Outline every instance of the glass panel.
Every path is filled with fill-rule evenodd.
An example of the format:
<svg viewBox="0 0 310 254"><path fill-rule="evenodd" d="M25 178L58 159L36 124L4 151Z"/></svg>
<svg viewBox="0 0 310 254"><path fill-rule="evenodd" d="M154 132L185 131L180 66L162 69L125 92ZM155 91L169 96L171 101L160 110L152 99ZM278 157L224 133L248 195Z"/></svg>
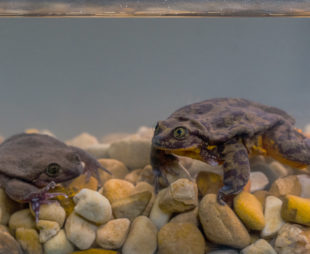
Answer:
<svg viewBox="0 0 310 254"><path fill-rule="evenodd" d="M188 1L178 0L122 0L116 0L114 1L108 0L46 0L2 0L0 3L0 15L5 16L93 16L106 17L151 16L310 16L310 0L192 0Z"/></svg>

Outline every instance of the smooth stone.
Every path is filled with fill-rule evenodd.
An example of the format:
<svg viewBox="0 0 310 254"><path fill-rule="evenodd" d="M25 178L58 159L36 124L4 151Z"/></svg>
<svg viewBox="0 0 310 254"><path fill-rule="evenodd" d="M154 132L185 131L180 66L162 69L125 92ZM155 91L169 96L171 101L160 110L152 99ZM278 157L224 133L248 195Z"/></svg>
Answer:
<svg viewBox="0 0 310 254"><path fill-rule="evenodd" d="M139 176L138 177L137 181L138 183L141 182L148 182L148 183L153 185L154 181L154 175L151 165L146 165L142 170Z"/></svg>
<svg viewBox="0 0 310 254"><path fill-rule="evenodd" d="M157 229L159 229L168 222L172 214L172 213L161 210L159 206L159 200L160 200L162 195L164 195L167 188L165 188L158 192L157 196L156 197L149 216L152 222L156 225Z"/></svg>
<svg viewBox="0 0 310 254"><path fill-rule="evenodd" d="M170 184L170 186L166 190L159 201L159 207L164 211L169 213L182 212L190 210L194 208L198 205L198 193L197 184L185 178L182 178Z"/></svg>
<svg viewBox="0 0 310 254"><path fill-rule="evenodd" d="M39 236L36 230L31 228L17 228L16 231L16 238L17 240L20 244L22 248L26 253L37 254L43 254L43 250L42 245L41 245L39 240Z"/></svg>
<svg viewBox="0 0 310 254"><path fill-rule="evenodd" d="M223 180L221 175L215 173L209 172L199 172L197 177L196 180L197 185L199 192L202 195L200 196L204 196L207 194L214 193L212 194L217 194L219 190L223 185Z"/></svg>
<svg viewBox="0 0 310 254"><path fill-rule="evenodd" d="M269 183L269 181L267 177L264 173L260 172L252 172L250 173L250 177L251 185L250 192L254 192L260 190L264 190L265 188Z"/></svg>
<svg viewBox="0 0 310 254"><path fill-rule="evenodd" d="M99 184L98 185L98 181L95 177L91 176L88 180L86 174L81 174L81 175L73 179L70 183L66 188L74 192L74 194L73 196L77 193L82 189L85 188L97 191ZM60 197L64 198L61 196L60 196Z"/></svg>
<svg viewBox="0 0 310 254"><path fill-rule="evenodd" d="M0 231L0 254L23 254L23 252L21 248L19 243L7 232Z"/></svg>
<svg viewBox="0 0 310 254"><path fill-rule="evenodd" d="M261 230L264 228L265 224L265 220L263 212L263 209L261 204L253 194L243 191L237 195L234 199L234 209L237 214L242 221L246 226L248 229L255 230Z"/></svg>
<svg viewBox="0 0 310 254"><path fill-rule="evenodd" d="M190 223L196 226L200 225L199 224L198 217L198 207L197 207L193 209L193 210L181 213L172 218L169 223L171 222L172 223Z"/></svg>
<svg viewBox="0 0 310 254"><path fill-rule="evenodd" d="M299 225L287 223L283 225L279 231L274 244L276 252L279 254L304 253L310 253L310 244L309 229L307 229Z"/></svg>
<svg viewBox="0 0 310 254"><path fill-rule="evenodd" d="M310 198L310 179L309 175L303 174L299 175L297 175L299 181L301 185L301 192L300 196L304 198Z"/></svg>
<svg viewBox="0 0 310 254"><path fill-rule="evenodd" d="M97 138L90 134L86 132L84 132L75 137L70 140L66 141L66 144L69 145L77 147L84 149L98 144L99 143L97 139Z"/></svg>
<svg viewBox="0 0 310 254"><path fill-rule="evenodd" d="M284 197L283 203L281 211L282 218L287 222L292 222L308 226L310 226L310 199L307 199L292 195L288 195Z"/></svg>
<svg viewBox="0 0 310 254"><path fill-rule="evenodd" d="M69 240L78 248L82 250L88 249L93 243L95 240L97 227L93 224L90 223L73 212L70 215L67 219L66 223L65 224L65 232L68 239Z"/></svg>
<svg viewBox="0 0 310 254"><path fill-rule="evenodd" d="M119 200L114 201L112 204L113 215L117 218L127 218L131 221L133 221L137 216L142 215L152 197L152 193L148 191L144 191L144 192L137 193Z"/></svg>
<svg viewBox="0 0 310 254"><path fill-rule="evenodd" d="M110 179L123 179L129 172L128 168L125 165L125 164L117 160L109 158L102 158L104 159L99 159L98 162L105 168L112 173L110 174L109 174L103 170L101 170L99 171L101 182L103 183L109 180Z"/></svg>
<svg viewBox="0 0 310 254"><path fill-rule="evenodd" d="M60 230L56 235L44 243L44 254L70 254L74 251L74 247L73 246L67 238L64 230Z"/></svg>
<svg viewBox="0 0 310 254"><path fill-rule="evenodd" d="M105 135L100 139L101 143L105 143L110 144L115 142L118 141L122 140L131 136L132 135L133 135L132 133L118 132L114 133L110 133L106 135Z"/></svg>
<svg viewBox="0 0 310 254"><path fill-rule="evenodd" d="M0 232L5 232L10 233L9 228L5 225L0 224Z"/></svg>
<svg viewBox="0 0 310 254"><path fill-rule="evenodd" d="M14 233L17 228L30 228L34 229L36 227L34 218L31 213L29 209L22 209L24 210L20 210L12 214L9 220L9 226L10 230Z"/></svg>
<svg viewBox="0 0 310 254"><path fill-rule="evenodd" d="M206 246L204 238L202 234L196 226L191 223L172 223L170 222L162 227L158 233L158 254L176 254L174 253L183 254L204 254Z"/></svg>
<svg viewBox="0 0 310 254"><path fill-rule="evenodd" d="M21 209L21 205L19 203L12 201L1 187L0 189L0 224L2 224L6 225L8 222L11 215L12 214L16 211L20 209Z"/></svg>
<svg viewBox="0 0 310 254"><path fill-rule="evenodd" d="M206 253L209 254L239 254L239 251L234 250L230 249L222 249L220 250L216 250L208 252Z"/></svg>
<svg viewBox="0 0 310 254"><path fill-rule="evenodd" d="M141 173L143 169L137 169L130 171L125 177L124 179L127 181L128 181L134 184L135 185L137 184L139 176Z"/></svg>
<svg viewBox="0 0 310 254"><path fill-rule="evenodd" d="M59 225L61 228L63 225L66 217L66 213L63 207L57 202L51 202L53 203L45 204L41 205L40 208L39 215L39 219L42 220L56 221Z"/></svg>
<svg viewBox="0 0 310 254"><path fill-rule="evenodd" d="M104 249L116 249L121 248L123 244L126 239L130 227L130 223L129 219L125 218L120 218L122 219L117 219L111 220L97 229L96 238L96 243L101 247Z"/></svg>
<svg viewBox="0 0 310 254"><path fill-rule="evenodd" d="M54 236L60 231L60 227L58 223L54 221L43 220L39 220L36 226L40 233L39 232L39 237L40 243L44 243L45 242Z"/></svg>
<svg viewBox="0 0 310 254"><path fill-rule="evenodd" d="M263 239L259 239L259 240L252 244L242 250L241 249L241 254L277 254L277 253L273 248L267 241Z"/></svg>
<svg viewBox="0 0 310 254"><path fill-rule="evenodd" d="M119 252L110 250L98 249L93 248L91 249L80 251L76 251L71 254L120 254Z"/></svg>
<svg viewBox="0 0 310 254"><path fill-rule="evenodd" d="M105 158L109 157L108 153L109 147L110 149L110 144L101 143L95 144L83 149L97 159Z"/></svg>
<svg viewBox="0 0 310 254"><path fill-rule="evenodd" d="M271 186L270 191L269 189L270 194L274 196L279 197L287 195L294 195L299 196L301 193L301 185L296 175L292 175L277 179Z"/></svg>
<svg viewBox="0 0 310 254"><path fill-rule="evenodd" d="M74 196L73 199L76 205L74 209L75 212L86 219L90 221L95 223L102 224L106 222L111 219L112 214L112 210L111 205L108 199L99 193L95 191L88 189L82 189L79 193Z"/></svg>
<svg viewBox="0 0 310 254"><path fill-rule="evenodd" d="M209 240L215 243L221 244L240 249L244 248L249 245L251 240L248 232L245 227L231 208L226 205L220 205L217 201L216 194L206 194L200 203L199 210L199 218L206 236Z"/></svg>
<svg viewBox="0 0 310 254"><path fill-rule="evenodd" d="M150 163L151 140L139 137L140 136L130 136L130 137L111 143L108 153L111 158L116 159L122 162L131 169L143 168Z"/></svg>
<svg viewBox="0 0 310 254"><path fill-rule="evenodd" d="M133 194L140 193L145 191L149 191L152 195L152 196L146 207L143 212L142 215L149 216L153 205L156 197L155 193L154 186L153 186L147 182L141 181L142 182L138 182L134 189Z"/></svg>
<svg viewBox="0 0 310 254"><path fill-rule="evenodd" d="M279 178L287 176L290 172L289 168L284 166L284 165L279 162L275 160L273 161L268 165L270 169L270 171L271 171L275 174L277 178Z"/></svg>
<svg viewBox="0 0 310 254"><path fill-rule="evenodd" d="M157 228L148 217L144 216L139 216L133 221L127 238L123 246L122 250L122 254L153 254L157 247Z"/></svg>
<svg viewBox="0 0 310 254"><path fill-rule="evenodd" d="M103 195L109 200L111 204L115 201L119 199L122 199L131 195L135 188L135 186L131 183L127 181L119 179L111 179L107 181L106 181L102 189L103 190L98 191Z"/></svg>
<svg viewBox="0 0 310 254"><path fill-rule="evenodd" d="M260 190L253 193L253 194L258 200L261 204L263 208L264 211L265 208L265 201L267 196L270 195L268 191L262 190Z"/></svg>
<svg viewBox="0 0 310 254"><path fill-rule="evenodd" d="M281 216L282 200L274 196L269 196L266 198L264 214L266 223L264 228L261 233L262 238L268 238L274 236L280 229L285 222L283 220Z"/></svg>

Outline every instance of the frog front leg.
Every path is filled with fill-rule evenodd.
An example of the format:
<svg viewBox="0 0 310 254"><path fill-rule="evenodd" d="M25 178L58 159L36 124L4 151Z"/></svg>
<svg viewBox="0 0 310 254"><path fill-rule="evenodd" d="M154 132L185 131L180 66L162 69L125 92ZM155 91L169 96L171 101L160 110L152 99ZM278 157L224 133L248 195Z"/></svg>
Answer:
<svg viewBox="0 0 310 254"><path fill-rule="evenodd" d="M35 214L36 223L39 219L39 213L40 205L52 202L50 199L61 195L66 197L65 193L48 193L49 190L55 188L56 184L55 182L51 182L41 189L40 189L33 185L27 182L22 181L17 179L10 179L5 185L5 191L10 198L18 202L24 203L29 202Z"/></svg>
<svg viewBox="0 0 310 254"><path fill-rule="evenodd" d="M250 167L247 148L244 145L241 140L235 139L224 144L223 151L222 149L221 155L223 162L224 178L223 180L224 186L219 190L217 198L218 202L223 205L225 204L224 198L228 195L237 194L242 191L244 187L247 183L249 179L250 173Z"/></svg>

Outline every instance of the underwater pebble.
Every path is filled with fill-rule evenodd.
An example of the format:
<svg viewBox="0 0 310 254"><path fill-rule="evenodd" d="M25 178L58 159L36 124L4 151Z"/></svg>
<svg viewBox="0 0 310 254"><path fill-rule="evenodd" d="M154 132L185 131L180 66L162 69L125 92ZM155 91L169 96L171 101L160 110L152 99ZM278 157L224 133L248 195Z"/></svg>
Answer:
<svg viewBox="0 0 310 254"><path fill-rule="evenodd" d="M237 216L228 205L222 205L218 204L215 194L208 194L200 201L199 212L199 218L206 236L212 242L229 246L237 248L243 248L250 244L250 236L248 232L242 223Z"/></svg>
<svg viewBox="0 0 310 254"><path fill-rule="evenodd" d="M265 208L265 201L267 196L270 195L268 191L262 190L260 190L253 193L253 194L258 200L261 204L263 208L264 211Z"/></svg>
<svg viewBox="0 0 310 254"><path fill-rule="evenodd" d="M98 162L105 168L111 172L111 174L109 174L103 170L99 170L100 178L102 183L103 183L113 178L114 179L123 179L129 172L129 171L125 165L121 162L117 160L108 158L103 158L105 159L99 159Z"/></svg>
<svg viewBox="0 0 310 254"><path fill-rule="evenodd" d="M307 230L303 227L299 225L286 223L282 226L278 233L277 237L275 241L275 249L277 252L279 254L305 253L310 253L310 244L309 229Z"/></svg>
<svg viewBox="0 0 310 254"><path fill-rule="evenodd" d="M236 213L241 220L246 226L248 229L255 230L261 230L264 228L265 224L265 220L263 212L263 209L261 204L253 194L243 191L237 195L234 199L234 209Z"/></svg>
<svg viewBox="0 0 310 254"><path fill-rule="evenodd" d="M51 202L53 203L45 204L44 204L40 206L39 219L41 220L45 220L56 221L59 225L61 227L63 226L66 216L66 214L64 208L57 202Z"/></svg>
<svg viewBox="0 0 310 254"><path fill-rule="evenodd" d="M83 250L87 249L92 245L95 240L97 227L93 224L90 223L76 214L74 211L67 219L66 223L65 224L65 232L68 239L78 248Z"/></svg>
<svg viewBox="0 0 310 254"><path fill-rule="evenodd" d="M97 159L104 158L105 158L109 157L108 152L110 145L111 144L99 143L98 144L94 144L86 148L83 149Z"/></svg>
<svg viewBox="0 0 310 254"><path fill-rule="evenodd" d="M282 218L287 222L292 222L308 226L310 226L310 199L307 199L292 195L288 195L284 197L281 212Z"/></svg>
<svg viewBox="0 0 310 254"><path fill-rule="evenodd" d="M73 254L120 254L119 252L110 250L99 249L91 248L91 249L80 251L75 251L71 253Z"/></svg>
<svg viewBox="0 0 310 254"><path fill-rule="evenodd" d="M72 139L65 142L68 145L78 147L84 149L88 147L90 147L98 144L99 143L97 139L97 138L90 134L86 132L84 132L73 138Z"/></svg>
<svg viewBox="0 0 310 254"><path fill-rule="evenodd" d="M141 181L142 182L138 182L134 189L133 194L140 193L140 192L149 191L152 195L152 196L142 214L142 215L149 216L153 205L156 197L155 193L154 186L153 186L147 182Z"/></svg>
<svg viewBox="0 0 310 254"><path fill-rule="evenodd" d="M282 200L276 197L272 196L268 196L266 199L265 206L264 214L266 223L264 228L261 233L262 238L267 238L271 237L276 234L285 222L283 220L281 216Z"/></svg>
<svg viewBox="0 0 310 254"><path fill-rule="evenodd" d="M122 162L131 169L143 168L150 163L151 140L139 137L134 135L129 137L112 143L108 151L110 157L118 160Z"/></svg>
<svg viewBox="0 0 310 254"><path fill-rule="evenodd" d="M72 253L74 249L73 245L69 242L65 234L65 232L64 230L60 230L56 235L44 243L44 254L70 254Z"/></svg>
<svg viewBox="0 0 310 254"><path fill-rule="evenodd" d="M267 177L264 173L260 172L252 172L250 173L250 177L251 185L250 192L254 192L259 190L263 190L269 183L269 181Z"/></svg>
<svg viewBox="0 0 310 254"><path fill-rule="evenodd" d="M172 223L191 223L196 226L200 225L199 224L198 219L198 207L197 207L192 210L178 214L169 221Z"/></svg>
<svg viewBox="0 0 310 254"><path fill-rule="evenodd" d="M239 254L239 252L235 250L229 249L224 249L222 250L216 250L208 252L206 253L209 254Z"/></svg>
<svg viewBox="0 0 310 254"><path fill-rule="evenodd" d="M123 246L122 250L122 254L153 254L157 247L157 231L156 227L148 217L144 216L139 216L133 221L127 238Z"/></svg>
<svg viewBox="0 0 310 254"><path fill-rule="evenodd" d="M54 236L60 231L60 227L58 223L54 221L43 220L39 220L36 226L38 227L36 228L40 231L39 235L39 239L42 244Z"/></svg>
<svg viewBox="0 0 310 254"><path fill-rule="evenodd" d="M75 195L73 199L76 205L74 209L75 212L90 221L95 223L102 224L106 222L111 219L112 213L111 205L110 204L109 200L99 193L95 191L88 189L82 189L79 193Z"/></svg>
<svg viewBox="0 0 310 254"><path fill-rule="evenodd" d="M165 188L158 192L158 193L155 199L152 209L150 213L150 218L152 222L156 225L157 229L159 229L168 222L172 214L172 213L165 212L159 208L159 201L161 198L161 196L165 194L165 191L169 188Z"/></svg>
<svg viewBox="0 0 310 254"><path fill-rule="evenodd" d="M105 224L99 227L96 234L96 243L101 247L104 249L116 249L121 248L126 238L129 231L130 226L130 222L129 219L125 218L120 218L122 219L117 219L111 220Z"/></svg>
<svg viewBox="0 0 310 254"><path fill-rule="evenodd" d="M122 199L119 199L113 202L112 205L113 215L117 218L127 218L131 221L133 221L137 216L142 215L152 197L152 193L148 191L144 191L144 192L137 193Z"/></svg>
<svg viewBox="0 0 310 254"><path fill-rule="evenodd" d="M279 197L287 195L294 195L299 196L301 193L301 185L296 175L292 175L277 179L275 182L273 182L269 191L270 194L274 196Z"/></svg>
<svg viewBox="0 0 310 254"><path fill-rule="evenodd" d="M299 175L297 175L299 181L301 185L301 192L300 196L304 198L310 198L310 179L309 175L303 174Z"/></svg>
<svg viewBox="0 0 310 254"><path fill-rule="evenodd" d="M106 182L105 183L103 187L99 192L103 195L109 200L111 204L115 201L119 199L122 199L132 194L135 188L135 186L131 183L127 181L119 179L111 179Z"/></svg>
<svg viewBox="0 0 310 254"><path fill-rule="evenodd" d="M23 252L21 248L19 243L7 232L4 232L0 231L0 253L3 254L23 254Z"/></svg>
<svg viewBox="0 0 310 254"><path fill-rule="evenodd" d="M279 162L275 160L272 161L272 162L268 164L270 171L274 173L277 180L277 178L279 178L287 176L290 172L289 172L288 168L284 166L284 165Z"/></svg>
<svg viewBox="0 0 310 254"><path fill-rule="evenodd" d="M241 254L277 254L275 250L273 248L267 241L263 239L259 239L254 243L245 248L241 251Z"/></svg>
<svg viewBox="0 0 310 254"><path fill-rule="evenodd" d="M130 171L125 177L124 179L127 181L128 181L134 184L135 185L138 181L139 177L142 172L142 169L137 169Z"/></svg>
<svg viewBox="0 0 310 254"><path fill-rule="evenodd" d="M16 237L17 241L21 244L22 249L27 253L36 254L43 254L43 249L41 245L39 240L39 236L36 230L35 229L27 228L17 228L16 231Z"/></svg>
<svg viewBox="0 0 310 254"><path fill-rule="evenodd" d="M14 201L10 199L2 188L0 188L0 224L7 224L11 215L13 213L21 208L21 205Z"/></svg>
<svg viewBox="0 0 310 254"><path fill-rule="evenodd" d="M206 246L204 238L202 234L196 226L190 223L168 223L162 227L158 233L158 254L176 254L174 253L183 254L204 254Z"/></svg>
<svg viewBox="0 0 310 254"><path fill-rule="evenodd" d="M14 233L17 228L32 228L34 229L36 227L34 218L31 213L29 209L22 209L24 210L20 210L12 214L9 220L9 226L10 230Z"/></svg>
<svg viewBox="0 0 310 254"><path fill-rule="evenodd" d="M221 175L210 172L199 172L197 177L196 180L197 185L199 192L202 196L205 196L207 194L214 193L212 194L217 194L219 190L223 185L222 175L221 177Z"/></svg>
<svg viewBox="0 0 310 254"><path fill-rule="evenodd" d="M182 212L190 210L194 208L198 205L198 191L196 183L193 182L187 179L182 178L170 184L163 194L159 200L159 205L160 209L166 212L171 213L178 212Z"/></svg>

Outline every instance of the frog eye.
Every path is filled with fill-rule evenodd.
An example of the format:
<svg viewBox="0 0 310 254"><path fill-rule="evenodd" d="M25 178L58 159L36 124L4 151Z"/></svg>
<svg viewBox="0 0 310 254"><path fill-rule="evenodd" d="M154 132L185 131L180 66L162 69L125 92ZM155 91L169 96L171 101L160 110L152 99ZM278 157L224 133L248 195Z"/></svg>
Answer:
<svg viewBox="0 0 310 254"><path fill-rule="evenodd" d="M173 132L173 136L177 139L181 139L185 138L185 137L188 132L186 128L184 127L178 127L176 128L175 128Z"/></svg>
<svg viewBox="0 0 310 254"><path fill-rule="evenodd" d="M51 177L56 177L59 173L60 169L60 165L59 165L56 163L52 163L50 164L49 164L46 170L46 174Z"/></svg>

